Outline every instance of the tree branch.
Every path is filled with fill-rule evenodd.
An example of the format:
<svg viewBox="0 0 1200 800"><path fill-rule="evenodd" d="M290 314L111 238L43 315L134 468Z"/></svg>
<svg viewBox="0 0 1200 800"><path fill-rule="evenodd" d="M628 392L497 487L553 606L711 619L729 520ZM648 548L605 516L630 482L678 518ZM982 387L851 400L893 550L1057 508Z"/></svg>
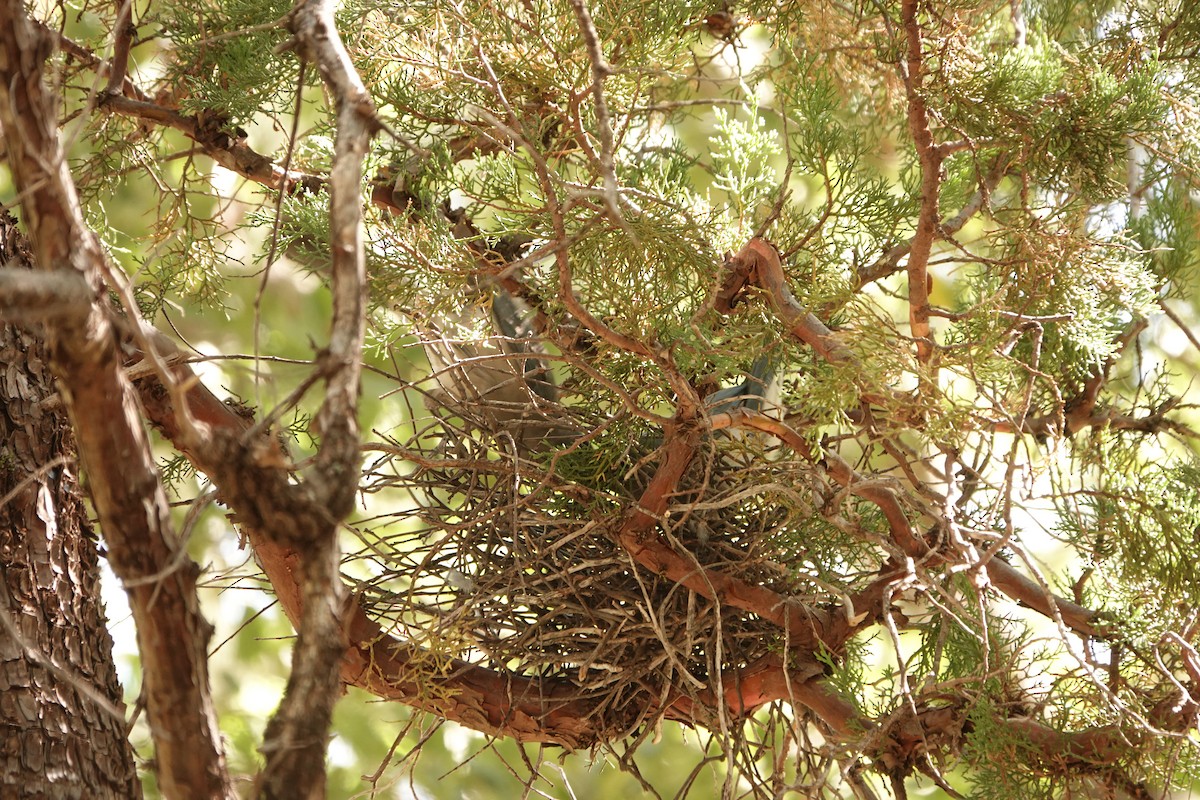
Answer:
<svg viewBox="0 0 1200 800"><path fill-rule="evenodd" d="M151 731L155 744L159 787L170 797L232 797L208 684L206 645L211 629L200 613L195 586L198 569L181 549L171 524L168 505L132 389L123 375L103 285L104 254L94 234L87 229L56 129L58 108L42 83L42 65L55 44L27 18L21 0L0 0L0 123L7 141L8 160L17 188L24 193L22 204L39 268L87 287L91 303L59 318L46 331L51 363L74 426L89 493L101 521L113 570L125 585L136 624Z"/></svg>
<svg viewBox="0 0 1200 800"><path fill-rule="evenodd" d="M911 242L907 265L910 326L916 343L918 362L928 364L932 356L933 346L929 321L930 317L928 262L933 243L938 235L939 201L943 153L934 142L929 126L929 114L922 92L923 73L922 34L917 17L918 0L902 0L901 17L907 43L907 57L903 76L908 102L908 121L921 168L920 207L915 233Z"/></svg>
<svg viewBox="0 0 1200 800"><path fill-rule="evenodd" d="M360 453L357 414L363 340L365 332L365 267L361 205L362 163L377 124L372 103L354 68L335 28L333 4L327 0L298 0L287 20L294 38L285 45L305 60L315 62L337 105L337 134L329 184L333 315L329 347L318 360L328 389L314 424L321 441L310 476L295 490L288 486L286 472L274 470L271 496L284 499L302 493L304 502L314 512L310 524L293 528L289 536L300 564L302 607L289 682L279 708L268 724L262 748L267 759L262 778L264 796L272 798L325 797L325 752L333 708L340 694L339 672L346 645L343 623L347 602L339 571L338 524L352 509L360 475ZM244 470L252 467L243 450L227 439L232 461ZM261 529L278 544L281 528L274 518Z"/></svg>
<svg viewBox="0 0 1200 800"><path fill-rule="evenodd" d="M94 295L87 283L79 273L63 271L47 272L35 272L26 269L0 268L0 318L9 320L32 319L50 319L58 317L83 317L90 311Z"/></svg>
<svg viewBox="0 0 1200 800"><path fill-rule="evenodd" d="M758 238L751 240L731 261L731 275L723 291L729 306L746 285L759 285L768 292L778 315L795 338L811 346L820 356L833 363L852 362L854 356L816 316L802 308L788 288L777 251L770 243ZM826 453L822 461L830 477L853 494L876 505L885 516L893 540L907 556L919 560L941 559L913 529L894 489L862 477L834 453ZM1103 635L1104 627L1097 624L1097 613L1062 598L1058 598L1002 560L993 557L983 565L994 585L1008 596L1051 618L1059 616L1068 627L1083 635ZM810 460L815 456L807 441L783 422L742 409L735 414L714 416L713 426L742 426L771 434ZM864 394L866 402L879 402L880 398Z"/></svg>
<svg viewBox="0 0 1200 800"><path fill-rule="evenodd" d="M597 120L597 130L600 141L599 167L604 183L604 203L608 213L614 223L624 226L625 222L620 209L618 194L618 184L614 167L614 134L603 87L605 80L613 71L604 56L598 33L585 3L581 0L570 0L592 67L592 91Z"/></svg>
<svg viewBox="0 0 1200 800"><path fill-rule="evenodd" d="M207 124L194 116L188 116L152 102L115 95L105 95L98 104L100 110L137 118L179 131L197 143L206 154L223 167L263 186L285 192L307 191L314 192L324 188L326 180L322 177L292 170L285 170L270 159L256 152L237 137L217 126Z"/></svg>
<svg viewBox="0 0 1200 800"><path fill-rule="evenodd" d="M695 453L698 431L676 430L664 444L662 461L640 499L637 507L625 520L617 534L617 538L636 563L656 574L662 575L702 596L755 614L781 628L791 649L810 655L820 649L838 653L853 630L845 624L845 616L798 602L765 587L751 584L714 569L706 568L693 559L681 554L653 529L661 523L680 480Z"/></svg>
<svg viewBox="0 0 1200 800"><path fill-rule="evenodd" d="M978 213L983 209L991 193L1008 172L1009 160L1002 156L996 158L986 175L981 178L978 188L972 196L954 216L942 220L938 226L943 235L952 236L960 230ZM858 270L855 279L855 289L860 289L868 284L890 276L897 271L899 262L911 252L915 237L890 247L869 265Z"/></svg>
<svg viewBox="0 0 1200 800"><path fill-rule="evenodd" d="M365 614L355 597L351 597L345 618L349 644L342 656L341 679L383 698L399 701L493 736L511 736L519 741L555 743L571 749L588 748L621 732L601 716L573 683L546 679L532 679L437 655L391 636ZM257 455L238 475L222 474L219 484L254 487L253 491L222 492L222 501L233 508L285 612L295 622L303 617L300 557L292 545L264 533L261 526L305 524L311 508L293 506L269 487L286 483L286 465L277 442L211 393L181 359L171 359L176 380L188 386L188 407L199 427L220 438L240 442L243 450ZM782 664L774 671L752 666L724 677L725 685L744 687L738 692L726 691L729 713L740 714L783 697L781 687L798 686L810 677L811 670L784 674ZM146 413L163 435L212 477L212 468L200 454L213 451L211 445L198 448L184 436L168 392L152 371L137 383ZM668 702L667 716L690 722L709 720L715 710L681 695ZM655 503L646 498L650 506L632 514L625 536L637 536L637 524L656 523ZM663 470L662 484L677 468L677 460ZM247 462L246 456L235 456L238 462Z"/></svg>
<svg viewBox="0 0 1200 800"><path fill-rule="evenodd" d="M114 0L117 12L114 30L113 59L108 81L105 92L114 95L122 93L126 79L128 62L133 38L137 31L132 20L132 10L133 0Z"/></svg>

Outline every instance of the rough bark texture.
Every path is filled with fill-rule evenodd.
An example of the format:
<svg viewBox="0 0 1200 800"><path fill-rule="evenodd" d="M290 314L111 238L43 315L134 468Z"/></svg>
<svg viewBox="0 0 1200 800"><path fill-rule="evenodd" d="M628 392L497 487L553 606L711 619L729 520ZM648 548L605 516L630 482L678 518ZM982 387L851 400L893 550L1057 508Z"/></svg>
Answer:
<svg viewBox="0 0 1200 800"><path fill-rule="evenodd" d="M9 325L0 325L0 501L0 547L0 744L0 794L7 798L125 798L142 796L126 734L121 691L112 658L112 647L100 601L97 548L76 483L73 440L64 407L57 401L44 347L33 335ZM0 265L12 266L14 224L8 215L0 220Z"/></svg>
<svg viewBox="0 0 1200 800"><path fill-rule="evenodd" d="M327 394L314 422L322 443L302 486L283 486L299 508L311 503L316 524L290 528L298 547L303 605L288 683L283 700L267 726L261 750L267 760L261 778L261 796L267 798L320 800L326 796L325 755L333 709L341 694L340 667L347 644L345 634L346 591L339 574L338 524L353 508L359 481L361 458L357 415L366 302L361 193L362 166L372 134L378 127L372 102L335 28L334 3L329 0L298 0L286 24L294 37L290 45L303 60L314 62L337 105L337 131L330 180L330 206L333 313L329 346L321 357ZM261 529L276 543L280 542L282 527L269 525ZM225 493L230 486L214 473L213 478Z"/></svg>
<svg viewBox="0 0 1200 800"><path fill-rule="evenodd" d="M60 315L46 330L48 361L71 421L89 496L104 533L110 565L127 590L137 629L147 713L156 750L157 775L163 795L173 798L232 797L208 682L207 641L212 629L200 614L196 590L197 567L182 549L171 522L168 504L133 391L122 371L104 274L108 266L99 241L83 222L83 213L59 138L57 99L42 83L42 67L55 42L31 22L19 0L1 0L0 5L0 120L14 185L21 194L21 210L37 268L75 282L93 298L87 311Z"/></svg>

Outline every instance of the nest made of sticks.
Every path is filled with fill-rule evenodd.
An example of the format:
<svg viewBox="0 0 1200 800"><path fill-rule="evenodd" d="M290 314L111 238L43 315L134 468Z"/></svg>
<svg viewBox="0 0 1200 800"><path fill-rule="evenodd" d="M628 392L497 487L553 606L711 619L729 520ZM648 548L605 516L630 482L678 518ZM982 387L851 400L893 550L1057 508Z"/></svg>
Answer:
<svg viewBox="0 0 1200 800"><path fill-rule="evenodd" d="M630 733L655 721L671 697L712 695L715 678L784 648L784 631L754 615L706 597L636 565L614 535L628 513L636 508L657 462L657 430L639 420L605 417L568 402L553 410L556 422L580 433L574 440L526 454L510 430L485 431L429 385L404 392L411 422L381 436L367 467L363 489L375 513L356 524L363 546L347 566L366 609L394 633L433 652L528 676L569 680L606 720ZM811 466L754 438L713 433L694 460L655 535L701 566L810 604L829 601L817 539L830 531L814 507Z"/></svg>

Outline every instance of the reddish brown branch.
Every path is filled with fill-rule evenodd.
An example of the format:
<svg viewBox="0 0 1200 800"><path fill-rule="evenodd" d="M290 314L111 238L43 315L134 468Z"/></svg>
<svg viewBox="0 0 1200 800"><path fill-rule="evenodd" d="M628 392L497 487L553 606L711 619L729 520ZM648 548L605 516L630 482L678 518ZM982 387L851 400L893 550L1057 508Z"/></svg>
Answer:
<svg viewBox="0 0 1200 800"><path fill-rule="evenodd" d="M938 235L939 203L943 154L933 140L929 125L929 114L922 91L923 76L922 33L917 16L918 0L903 0L901 15L907 43L907 56L903 75L908 103L908 121L921 168L920 207L916 228L911 242L907 265L910 322L912 335L916 341L918 361L928 365L933 351L930 326L929 279L927 268L932 246Z"/></svg>
<svg viewBox="0 0 1200 800"><path fill-rule="evenodd" d="M853 363L854 356L815 315L801 307L787 286L778 252L770 243L758 238L751 240L730 262L730 276L719 294L730 307L747 286L756 285L766 290L779 317L796 339L810 345L820 356L833 363ZM933 552L913 528L895 490L887 485L863 477L833 453L824 455L823 465L832 479L853 494L877 506L887 521L892 539L906 556L927 563L937 563L943 556ZM1068 627L1084 635L1100 635L1104 632L1095 612L1064 599L1056 597L1000 559L992 557L984 567L994 585L1007 595L1046 616L1054 617L1056 611ZM713 416L712 427L740 426L755 429L775 436L803 456L813 460L812 449L802 437L783 422L743 409L732 413ZM882 400L876 395L864 393L863 398L869 402Z"/></svg>
<svg viewBox="0 0 1200 800"><path fill-rule="evenodd" d="M838 652L852 631L842 615L794 601L765 587L751 584L717 570L703 567L695 559L679 553L656 529L668 507L669 499L677 490L679 481L695 453L697 431L685 431L668 438L662 462L641 498L637 509L625 520L617 534L618 540L636 563L656 574L662 575L700 595L755 614L783 629L790 646L797 651L810 654L821 648Z"/></svg>
<svg viewBox="0 0 1200 800"><path fill-rule="evenodd" d="M870 726L851 704L839 697L821 680L823 668L815 662L810 662L802 668L797 666L785 667L779 656L767 656L740 670L722 674L721 679L726 707L736 716L741 717L768 703L782 701L800 705L808 709L838 735L848 736L857 729ZM673 700L671 717L688 721L705 721L712 725L712 709L716 706L714 689L702 694L699 702L685 696L680 696Z"/></svg>
<svg viewBox="0 0 1200 800"><path fill-rule="evenodd" d="M788 332L798 340L808 345L825 360L834 363L853 362L853 354L838 341L834 333L814 315L802 307L788 288L778 250L764 238L751 238L737 254L727 259L728 277L718 292L717 310L725 314L736 304L741 293L749 286L758 286L766 291L778 315L788 328Z"/></svg>
<svg viewBox="0 0 1200 800"><path fill-rule="evenodd" d="M799 341L810 346L822 358L831 364L855 365L857 358L820 319L801 305L790 290L778 251L774 245L764 239L755 237L725 263L728 273L725 283L718 291L717 309L731 308L748 286L757 286L765 291L775 312L790 334ZM890 406L906 404L902 398L891 399L874 392L864 391L860 396L863 401Z"/></svg>
<svg viewBox="0 0 1200 800"><path fill-rule="evenodd" d="M790 663L769 658L738 673L736 683L725 683L725 706L738 715L767 702L784 699L805 706L827 722L835 731L842 732L864 724L850 706L837 698L817 680L825 671L813 656L817 652L838 653L857 628L847 615L796 602L771 590L702 566L694 559L682 555L655 530L696 450L697 431L685 427L669 430L661 464L641 498L637 509L626 518L618 533L618 541L641 567L668 578L700 595L754 613L784 630ZM696 716L693 701L680 696L675 702ZM766 419L765 415L742 411L743 415ZM710 698L708 707L716 707L715 698Z"/></svg>
<svg viewBox="0 0 1200 800"><path fill-rule="evenodd" d="M954 216L943 219L937 227L943 236L952 236L964 227L985 205L990 194L1008 172L1009 162L1005 157L998 157L986 174L980 178L979 187L973 195ZM911 252L914 236L908 240L892 246L867 266L858 270L855 279L855 288L860 289L870 283L887 277L897 272L899 262Z"/></svg>
<svg viewBox="0 0 1200 800"><path fill-rule="evenodd" d="M1126 430L1153 433L1172 431L1185 436L1195 436L1196 432L1186 425L1168 417L1169 413L1177 409L1180 402L1177 398L1169 398L1145 415L1138 417L1100 407L1100 397L1113 366L1128 347L1147 326L1146 319L1137 319L1116 338L1114 351L1103 365L1097 366L1079 390L1058 409L1030 418L996 421L992 430L1009 433L1018 432L1042 436L1061 434L1071 436L1088 427L1106 427L1117 430Z"/></svg>
<svg viewBox="0 0 1200 800"><path fill-rule="evenodd" d="M994 586L1009 597L1049 618L1055 618L1055 610L1068 628L1082 635L1102 637L1110 634L1109 628L1105 625L1097 612L1061 597L1056 596L1006 562L998 558L993 558L986 563L988 577Z"/></svg>
<svg viewBox="0 0 1200 800"><path fill-rule="evenodd" d="M1060 731L1031 719L1013 719L1007 721L1006 726L1009 730L1026 738L1039 751L1039 755L1044 761L1062 766L1064 762L1073 766L1093 766L1113 763L1127 756L1130 745L1128 734L1113 726L1105 726L1074 732Z"/></svg>
<svg viewBox="0 0 1200 800"><path fill-rule="evenodd" d="M993 585L1004 594L1049 618L1060 617L1067 627L1082 635L1093 636L1105 635L1104 626L1100 624L1097 612L1063 598L1057 597L1001 559L993 557L983 565ZM853 494L876 505L887 519L893 540L907 556L917 561L932 565L943 560L943 555L933 551L917 533L909 522L895 490L888 486L861 477L844 461L832 454L827 454L825 460L830 476Z"/></svg>
<svg viewBox="0 0 1200 800"><path fill-rule="evenodd" d="M1063 430L1064 415L1057 413L1044 414L1027 420L1020 428L1021 433L1043 436L1063 434L1071 435L1089 427L1154 434L1169 432L1192 438L1200 437L1200 433L1186 424L1167 415L1180 409L1180 398L1171 398L1142 416L1136 416L1109 409L1092 410L1090 414L1075 413L1065 420L1067 424ZM1004 433L1016 433L1016 426L1007 421L999 421L993 425L993 430Z"/></svg>

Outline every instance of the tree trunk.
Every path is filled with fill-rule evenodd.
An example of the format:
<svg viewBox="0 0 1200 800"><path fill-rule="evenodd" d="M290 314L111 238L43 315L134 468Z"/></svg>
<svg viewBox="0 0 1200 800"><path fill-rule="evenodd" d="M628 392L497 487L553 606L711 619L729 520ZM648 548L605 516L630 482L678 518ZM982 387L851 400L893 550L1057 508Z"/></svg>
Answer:
<svg viewBox="0 0 1200 800"><path fill-rule="evenodd" d="M97 546L75 478L74 445L64 407L58 402L42 343L26 330L0 325L0 662L0 790L5 798L137 798L142 794L125 728L124 706L100 599ZM13 268L23 261L13 219L5 212L0 219L0 267Z"/></svg>

